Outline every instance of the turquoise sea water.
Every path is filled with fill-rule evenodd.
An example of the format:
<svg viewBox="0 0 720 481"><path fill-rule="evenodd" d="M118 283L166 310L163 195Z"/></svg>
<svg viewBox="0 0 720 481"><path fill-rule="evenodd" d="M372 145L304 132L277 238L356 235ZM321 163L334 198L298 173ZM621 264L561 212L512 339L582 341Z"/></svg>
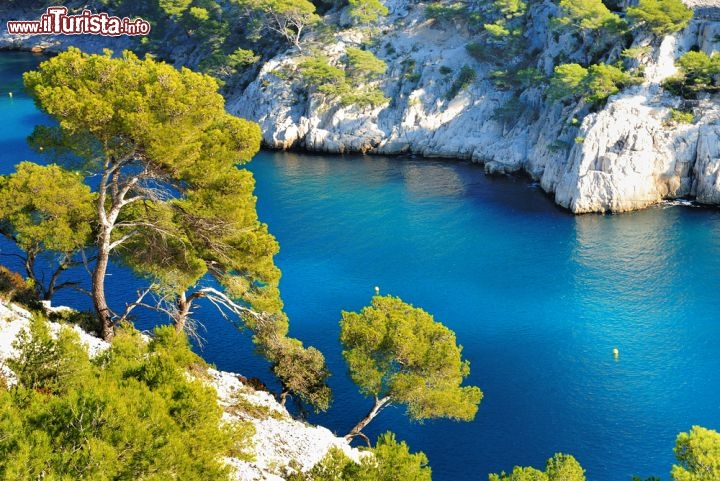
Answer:
<svg viewBox="0 0 720 481"><path fill-rule="evenodd" d="M407 422L400 407L387 408L367 429L372 439L388 428L429 457L436 481L485 480L487 475L519 464L540 467L556 452L572 452L585 468L590 481L629 481L633 474L669 479L675 435L697 424L720 430L720 214L719 210L665 205L630 214L573 216L555 207L551 200L526 179L485 177L480 167L467 163L419 159L260 153L250 165L257 178L258 211L282 245L277 261L283 272L281 287L293 335L325 352L331 369L335 400L330 412L309 417L342 435L370 408L371 401L360 396L347 378L338 342L340 310L357 310L368 302L375 286L427 310L455 331L472 368L468 382L480 386L485 395L474 423L458 423L442 420L415 424ZM9 99L4 92L34 60L26 55L0 55L0 165L3 173L22 158L36 158L24 145L25 136L42 117L21 93ZM199 312L208 327L203 355L222 369L267 376L264 364L255 357L248 339L203 307ZM133 278L116 268L108 283L118 301L133 291ZM148 315L139 324L148 325L154 320ZM617 361L612 356L614 346L621 352ZM57 300L79 301L66 294Z"/></svg>

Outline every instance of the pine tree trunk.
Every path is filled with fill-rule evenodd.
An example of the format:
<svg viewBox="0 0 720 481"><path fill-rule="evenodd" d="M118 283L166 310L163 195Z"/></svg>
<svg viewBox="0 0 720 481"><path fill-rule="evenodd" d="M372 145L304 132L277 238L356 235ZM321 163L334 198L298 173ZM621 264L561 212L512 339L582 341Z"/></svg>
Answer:
<svg viewBox="0 0 720 481"><path fill-rule="evenodd" d="M96 264L92 276L92 294L94 307L97 315L101 323L101 334L104 341L111 342L114 335L114 327L108 305L105 296L104 284L109 258L110 242L109 233L104 228L100 238Z"/></svg>
<svg viewBox="0 0 720 481"><path fill-rule="evenodd" d="M375 397L375 403L373 407L365 417L359 421L355 427L345 436L345 439L349 441L358 436L363 437L369 444L369 440L362 432L362 431L380 411L391 399L390 395L382 398Z"/></svg>
<svg viewBox="0 0 720 481"><path fill-rule="evenodd" d="M43 284L37 278L34 272L34 266L36 258L36 254L33 252L28 252L24 262L26 274L28 279L32 281L35 292L40 299L45 299L45 292Z"/></svg>

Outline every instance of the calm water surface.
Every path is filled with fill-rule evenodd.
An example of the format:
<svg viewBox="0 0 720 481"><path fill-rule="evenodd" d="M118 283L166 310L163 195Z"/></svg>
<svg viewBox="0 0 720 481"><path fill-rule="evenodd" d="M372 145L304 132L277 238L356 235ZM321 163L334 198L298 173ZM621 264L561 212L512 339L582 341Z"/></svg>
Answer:
<svg viewBox="0 0 720 481"><path fill-rule="evenodd" d="M360 396L347 377L338 341L340 310L358 310L369 302L374 286L423 308L454 330L472 367L468 382L480 386L485 395L474 423L435 421L410 424L399 407L386 409L367 429L372 439L388 428L429 457L436 481L485 480L488 472L508 471L516 464L540 467L556 452L571 452L581 462L590 481L629 481L632 475L669 477L675 436L695 424L720 429L720 300L720 212L713 209L665 206L617 216L572 216L555 207L545 195L524 179L486 177L479 167L467 163L395 158L259 153L250 166L257 179L258 211L282 245L277 261L283 272L281 288L291 322L291 334L323 350L333 373L334 403L329 413L310 417L342 435L369 409L371 401ZM34 124L45 120L20 92L17 75L35 62L29 55L3 54L0 59L0 164L3 173L24 158L36 158L23 143ZM203 355L222 369L267 376L265 364L252 355L247 335L234 330L204 306L199 312L208 327ZM135 280L117 267L108 282L119 303L134 290ZM154 319L148 314L139 325L149 326ZM619 359L613 359L612 348L620 349ZM57 300L79 301L67 294ZM14 89L12 100L4 92Z"/></svg>

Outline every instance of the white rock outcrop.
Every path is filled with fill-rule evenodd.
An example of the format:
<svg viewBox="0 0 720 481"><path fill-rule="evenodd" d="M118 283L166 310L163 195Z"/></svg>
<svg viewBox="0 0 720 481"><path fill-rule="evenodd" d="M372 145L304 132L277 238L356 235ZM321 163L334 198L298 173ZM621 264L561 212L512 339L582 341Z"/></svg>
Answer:
<svg viewBox="0 0 720 481"><path fill-rule="evenodd" d="M495 67L472 59L465 47L469 40L461 31L424 18L424 4L403 0L386 0L390 12L381 29L375 53L388 63L387 79L381 85L390 103L377 108L330 107L307 95L294 77L299 55L290 51L265 64L255 81L240 96L228 100L229 111L261 123L265 144L276 149L298 148L333 153L353 151L386 154L413 153L431 157L467 158L484 163L488 173L526 170L548 193L554 193L556 202L576 213L634 210L667 199L692 196L702 203L718 203L718 141L720 106L717 98L707 97L684 107L693 109L695 123L681 126L668 121L671 108L681 107L681 100L663 92L659 83L677 71L673 60L695 45L710 54L720 46L720 2L711 0L688 0L698 15L682 33L667 37L642 60L646 74L645 83L612 97L603 110L576 121L584 113L544 100L539 90L529 88L517 96L494 87L488 74ZM569 35L555 38L548 24L558 13L555 3L548 1L531 5L530 15L532 19L526 38L537 54L537 67L549 75L559 53L570 61L585 61L584 47ZM358 45L363 35L359 30L347 30L336 35L335 42L322 48L330 58L338 59L348 46ZM477 72L478 80L450 100L445 97L455 77L465 64ZM514 101L514 112L499 119L498 109ZM636 45L651 45L651 39L638 38Z"/></svg>

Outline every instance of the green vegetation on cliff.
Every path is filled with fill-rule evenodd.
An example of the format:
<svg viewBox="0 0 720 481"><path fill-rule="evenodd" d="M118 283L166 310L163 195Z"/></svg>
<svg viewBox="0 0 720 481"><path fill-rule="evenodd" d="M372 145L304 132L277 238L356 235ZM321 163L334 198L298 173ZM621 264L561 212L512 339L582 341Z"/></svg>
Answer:
<svg viewBox="0 0 720 481"><path fill-rule="evenodd" d="M592 65L587 69L577 64L563 64L555 68L555 72L551 80L550 93L552 97L559 99L581 98L591 104L602 104L609 96L619 92L621 88L639 83L641 79L628 73L613 65L600 64Z"/></svg>
<svg viewBox="0 0 720 481"><path fill-rule="evenodd" d="M19 354L6 362L17 376L17 385L0 387L0 479L17 481L43 479L71 480L172 479L196 480L209 479L229 479L230 469L221 459L228 455L249 459L253 456L251 439L254 429L250 423L223 424L214 389L205 385L200 378L188 376L188 369L200 376L204 362L190 351L186 338L178 335L169 327L156 329L153 339L148 343L132 328L120 329L110 349L91 360L74 332L65 327L55 339L50 334L46 322L40 318L32 321L30 329L20 334L15 343Z"/></svg>
<svg viewBox="0 0 720 481"><path fill-rule="evenodd" d="M299 473L288 478L289 481L431 481L431 470L427 463L427 459L423 452L410 453L409 448L405 442L397 442L393 433L388 432L379 436L378 440L374 448L367 450L373 456L364 456L358 464L350 459L340 450L336 448L331 450L319 463L306 473Z"/></svg>
<svg viewBox="0 0 720 481"><path fill-rule="evenodd" d="M660 36L670 34L679 31L686 27L693 16L693 11L680 0L639 0L637 6L632 6L627 8L627 15L635 24L641 27L646 27L656 35Z"/></svg>
<svg viewBox="0 0 720 481"><path fill-rule="evenodd" d="M681 56L676 63L679 68L678 74L665 80L663 84L664 88L677 95L687 98L694 98L698 93L706 91L711 92L717 92L720 88L720 55L716 54L710 56L703 52L690 51Z"/></svg>
<svg viewBox="0 0 720 481"><path fill-rule="evenodd" d="M388 100L374 82L384 73L387 67L383 61L375 57L372 52L354 47L348 47L342 63L336 66L331 64L329 58L321 53L302 58L298 65L300 75L310 95L316 94L331 103L336 102L343 106L355 105L362 107L369 106L374 107L385 104Z"/></svg>

